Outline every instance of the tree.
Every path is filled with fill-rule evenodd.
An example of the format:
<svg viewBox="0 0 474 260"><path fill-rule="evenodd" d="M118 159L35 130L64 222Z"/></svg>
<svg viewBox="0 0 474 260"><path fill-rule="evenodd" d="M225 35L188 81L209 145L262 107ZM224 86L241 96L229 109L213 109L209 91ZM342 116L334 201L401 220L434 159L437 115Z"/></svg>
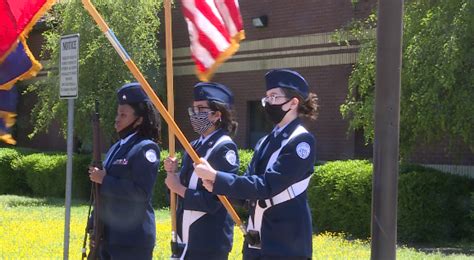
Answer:
<svg viewBox="0 0 474 260"><path fill-rule="evenodd" d="M48 72L47 78L29 86L27 91L36 93L38 100L32 112L32 120L34 124L34 129L30 137L41 131L45 131L53 120L59 120L63 133L67 128L67 102L58 99L59 87L59 40L62 35L80 33L79 76L79 95L75 105L75 134L83 143L90 144L91 136L90 118L94 108L94 102L97 98L100 104L101 124L106 139L110 140L114 133L113 125L116 109L116 91L122 84L135 80L119 56L79 1L58 2L46 18L49 29L43 33L44 41L41 55L43 59L49 59L49 67L53 69ZM134 61L144 74L150 84L156 88L159 77L159 67L158 42L157 35L160 23L157 15L161 7L162 1L141 0L137 1L111 1L103 0L94 2L97 8L109 25Z"/></svg>
<svg viewBox="0 0 474 260"><path fill-rule="evenodd" d="M400 146L402 155L407 155L416 145L433 143L445 139L449 142L464 141L474 152L474 14L474 0L415 0L406 2L404 18L401 95L400 134ZM355 39L360 45L360 53L349 80L349 93L344 104L340 108L343 117L349 119L351 129L363 128L367 143L374 138L374 95L375 73L376 39L374 35L377 19L374 13L365 20L352 22L348 27L337 31L335 38L340 41L344 39ZM352 41L346 40L347 45Z"/></svg>

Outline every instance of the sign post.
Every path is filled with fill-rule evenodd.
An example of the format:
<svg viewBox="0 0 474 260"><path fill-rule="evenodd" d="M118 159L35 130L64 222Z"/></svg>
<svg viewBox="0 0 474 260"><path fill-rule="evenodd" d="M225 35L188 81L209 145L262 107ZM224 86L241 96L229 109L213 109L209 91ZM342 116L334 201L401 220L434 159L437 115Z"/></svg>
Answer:
<svg viewBox="0 0 474 260"><path fill-rule="evenodd" d="M78 75L79 43L79 34L74 34L70 35L61 36L60 43L60 87L59 89L60 99L68 99L68 112L67 135L67 163L66 174L65 209L64 243L63 259L68 259L69 244L70 224L71 191L72 181L72 170L73 148L73 137L74 115L74 101L78 95Z"/></svg>

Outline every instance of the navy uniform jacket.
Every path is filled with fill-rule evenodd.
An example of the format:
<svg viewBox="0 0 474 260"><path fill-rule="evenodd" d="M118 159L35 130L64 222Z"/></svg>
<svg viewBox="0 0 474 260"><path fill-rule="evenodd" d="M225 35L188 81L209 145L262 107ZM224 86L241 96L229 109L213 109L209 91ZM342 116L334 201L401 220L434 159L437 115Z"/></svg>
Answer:
<svg viewBox="0 0 474 260"><path fill-rule="evenodd" d="M157 175L159 163L159 155L160 153L158 145L154 142L134 134L126 143L122 144L118 150L116 150L121 141L116 143L109 149L104 166L107 173L100 187L101 209L100 216L104 224L104 241L109 245L131 246L138 247L154 247L156 234L154 211L151 204L152 192Z"/></svg>
<svg viewBox="0 0 474 260"><path fill-rule="evenodd" d="M308 132L298 135L285 145L269 171L265 169L272 153L281 148L281 141L288 138L300 124L300 120L296 119L291 122L273 139L273 133L260 141L260 147L255 153L244 176L239 176L219 171L216 177L213 189L214 193L224 195L238 199L248 199L250 203L250 217L253 217L256 203L265 203L261 200L269 199L285 190L290 186L308 177L313 173L315 160L315 140L312 134ZM307 193L305 191L294 198L270 207L263 213L261 231L261 249L250 249L246 243L244 247L244 258L257 258L261 256L292 256L311 257L312 251L312 229L310 209L307 200ZM301 146L305 148L303 153L297 151Z"/></svg>
<svg viewBox="0 0 474 260"><path fill-rule="evenodd" d="M190 226L189 231L188 251L199 252L230 252L232 247L233 233L233 221L229 214L216 196L206 190L202 185L202 180L199 179L195 189L187 188L184 198L178 196L177 213L177 228L178 234L182 239L183 214L184 210L193 210L207 213ZM210 165L216 169L237 174L239 167L239 162L236 144L232 141L224 141L216 146L208 158ZM218 129L205 142L196 148L197 140L193 141L192 144L199 156L204 157L208 149L212 148L220 137L228 133L222 129ZM193 162L189 155L185 154L182 161L182 167L180 171L180 180L183 186L188 187L190 179L194 170Z"/></svg>

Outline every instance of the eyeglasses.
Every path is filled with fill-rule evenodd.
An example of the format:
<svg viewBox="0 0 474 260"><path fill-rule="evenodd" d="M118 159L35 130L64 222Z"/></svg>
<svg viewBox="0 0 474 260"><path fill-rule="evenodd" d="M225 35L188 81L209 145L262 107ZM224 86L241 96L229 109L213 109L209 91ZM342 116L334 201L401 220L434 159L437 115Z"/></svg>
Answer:
<svg viewBox="0 0 474 260"><path fill-rule="evenodd" d="M261 99L262 108L263 107L265 107L266 103L272 104L276 104L275 103L278 98L286 98L286 96L284 95L273 95L269 96L266 96Z"/></svg>
<svg viewBox="0 0 474 260"><path fill-rule="evenodd" d="M211 108L209 107L193 106L192 107L188 107L188 113L189 115L193 115L204 112L212 112Z"/></svg>

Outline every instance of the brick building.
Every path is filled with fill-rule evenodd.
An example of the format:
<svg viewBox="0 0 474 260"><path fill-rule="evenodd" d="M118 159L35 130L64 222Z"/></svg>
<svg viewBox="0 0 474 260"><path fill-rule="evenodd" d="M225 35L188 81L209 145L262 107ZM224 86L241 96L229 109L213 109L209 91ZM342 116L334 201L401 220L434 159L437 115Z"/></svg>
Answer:
<svg viewBox="0 0 474 260"><path fill-rule="evenodd" d="M258 1L240 0L240 7L243 18L246 37L237 53L220 68L212 80L223 83L230 87L235 95L235 108L237 112L239 128L236 140L240 147L252 148L256 141L271 127L265 120L260 104L260 98L265 94L264 74L271 68L293 68L304 76L310 85L310 91L317 93L319 99L320 113L317 121L306 122L307 128L316 134L318 160L325 160L345 159L370 155L370 151L358 144L363 144L361 136L354 133L347 133L348 122L342 119L339 109L347 94L348 76L357 57L357 48L338 45L330 41L333 32L353 19L366 17L374 6L375 1L360 1L356 6L345 0L327 1L292 1L290 6L288 1ZM189 43L186 25L178 6L173 13L173 41L174 53L176 120L187 136L192 136L192 132L185 109L192 101L192 91L180 91L192 87L197 81L194 72L194 66L189 57ZM254 27L251 19L264 16L268 23L265 27Z"/></svg>
<svg viewBox="0 0 474 260"><path fill-rule="evenodd" d="M348 122L342 119L339 108L347 96L348 79L353 65L357 58L357 47L339 46L331 41L331 36L335 30L342 27L352 20L367 17L376 5L376 0L360 0L353 4L348 0L300 0L294 1L272 0L239 0L246 37L237 53L219 69L212 80L228 85L235 93L235 106L239 128L238 133L235 139L240 148L252 148L255 143L271 126L265 120L260 104L260 99L264 94L264 74L271 68L292 68L301 73L307 80L310 85L310 91L318 94L320 108L319 119L315 122L305 122L308 129L314 133L317 139L317 157L319 161L355 158L371 158L372 147L364 145L363 135L360 131L348 132ZM192 131L186 111L192 100L192 87L197 81L194 71L194 65L190 58L188 32L180 10L180 2L177 0L173 13L174 80L175 94L175 119L189 140L197 137ZM428 148L422 147L411 160L425 164L436 164L438 168L473 175L474 154L466 148L460 148L456 154L446 153L445 144L438 144ZM23 97L19 110L18 142L20 146L58 150L65 150L65 141L57 138L58 126L53 126L47 134L41 134L32 141L25 137L32 130L26 120L35 97ZM34 54L38 56L42 38L33 32L29 39ZM252 23L252 18L265 17L267 23L265 27L255 27ZM164 25L160 32L161 49L164 49ZM45 72L39 75L44 76Z"/></svg>

